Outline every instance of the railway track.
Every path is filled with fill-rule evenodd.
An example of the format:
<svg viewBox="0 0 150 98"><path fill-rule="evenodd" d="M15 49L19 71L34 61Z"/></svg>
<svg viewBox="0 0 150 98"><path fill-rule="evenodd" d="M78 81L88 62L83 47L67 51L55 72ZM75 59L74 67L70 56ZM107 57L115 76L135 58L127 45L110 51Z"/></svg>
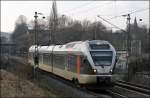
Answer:
<svg viewBox="0 0 150 98"><path fill-rule="evenodd" d="M46 80L50 81L51 79L49 78L53 78L53 79L61 81L62 83L68 85L73 88L79 90L77 91L81 92L79 91L84 92L93 96L95 97L89 97L92 98L112 98L112 96L107 93L107 94L100 93L96 93L92 91L88 90L84 87L78 86L75 84L71 82L73 81L70 81L55 75L49 72L44 71L40 69L37 69L38 78L37 76L36 79L37 80L40 78L46 78ZM16 64L22 66L26 66L27 64L25 60L21 58L17 57L10 57L10 58L13 63L13 66L16 62Z"/></svg>
<svg viewBox="0 0 150 98"><path fill-rule="evenodd" d="M101 87L97 87L94 89L90 90L84 87L81 87L77 86L70 81L64 79L60 77L55 75L48 72L46 72L40 69L38 69L38 74L40 74L43 76L41 77L47 78L51 77L52 78L59 80L65 84L66 84L74 88L80 90L78 91L83 91L94 96L97 98L129 98L131 97L127 96L127 94L124 94L119 91L121 90L115 87L117 87L126 88L124 89L136 91L138 93L140 93L148 95L150 94L149 89L150 91L150 89L146 87L136 86L138 85L133 85L130 83L129 83L122 81L118 81L113 88L104 90L98 89ZM13 57L12 58L13 61L22 65L25 65L26 64L24 60L16 57L17 58ZM130 95L132 95L130 91L129 93L128 91L128 94L130 93ZM116 89L118 90L113 90Z"/></svg>
<svg viewBox="0 0 150 98"><path fill-rule="evenodd" d="M141 93L148 95L150 95L150 88L148 87L143 86L135 84L128 82L122 81L118 81L114 84L116 85L120 87L121 87L131 90Z"/></svg>
<svg viewBox="0 0 150 98"><path fill-rule="evenodd" d="M138 87L144 89L150 90L150 87L145 86L141 85L138 85L133 83L120 80L117 81L117 82L126 84Z"/></svg>
<svg viewBox="0 0 150 98"><path fill-rule="evenodd" d="M95 94L98 98L102 98L100 97L98 96L101 95L101 94L107 96L106 98L129 98L124 95L118 92L114 91L110 88L111 89L91 89L93 90L86 89L86 92L93 92L90 94Z"/></svg>
<svg viewBox="0 0 150 98"><path fill-rule="evenodd" d="M80 86L75 84L72 82L60 77L55 75L48 72L46 72L40 69L38 69L38 72L43 75L48 78L49 77L51 77L60 81L67 85L68 85L74 88L74 89L78 89L80 91L85 92L94 96L96 96L93 98L129 98L127 97L126 96L121 94L121 93L113 91L112 89L106 90L107 89L102 89L102 87L97 87L94 89L90 89L84 86L80 85Z"/></svg>
<svg viewBox="0 0 150 98"><path fill-rule="evenodd" d="M85 92L93 96L95 97L94 98L111 98L113 98L109 95L96 93L92 91L91 91L84 87L80 85L74 84L73 82L60 77L50 73L51 72L46 72L40 69L38 69L38 73L39 73L45 77L46 78L52 77L53 78L60 81L64 84L71 86L73 88L79 90L77 91ZM92 98L93 98L94 97L91 97Z"/></svg>
<svg viewBox="0 0 150 98"><path fill-rule="evenodd" d="M117 92L115 92L112 90L107 90L107 92L111 94L114 98L128 98L128 97Z"/></svg>
<svg viewBox="0 0 150 98"><path fill-rule="evenodd" d="M112 89L107 90L100 88L102 87L97 87L94 89L95 88L91 89L90 87L90 89L80 85L81 86L78 86L70 81L69 81L65 79L50 73L51 72L46 72L40 69L38 69L38 73L42 74L44 77L45 78L47 78L51 77L62 82L64 82L62 83L70 86L74 88L74 89L78 89L80 91L85 92L94 96L96 96L93 98L129 98L124 95L118 92L112 90Z"/></svg>
<svg viewBox="0 0 150 98"><path fill-rule="evenodd" d="M87 90L84 88L80 88L82 87L77 86L70 81L69 81L65 79L55 75L49 72L44 71L40 69L37 69L36 71L37 77L35 77L36 82L37 81L41 79L39 78L43 78L49 81L51 81L51 77L52 78L59 81L64 84L67 85L68 85L73 88L79 91L80 93L80 91L91 95L91 97L90 96L86 98L106 98L106 97L101 96L103 95L97 94L95 93ZM14 56L10 57L10 59L9 59L13 65L17 64L16 65L18 66L10 66L11 67L23 66L27 66L27 64L25 60L26 59L24 59L17 57L12 57ZM35 78L33 76L29 78ZM12 68L15 69L17 68ZM83 96L82 94L81 96Z"/></svg>
<svg viewBox="0 0 150 98"><path fill-rule="evenodd" d="M120 89L116 88L118 89L117 91L113 89L117 87L115 87L108 89L100 89L103 87L96 87L96 88L91 90L85 87L80 86L82 85L79 86L73 83L72 82L60 77L55 75L48 72L46 72L40 69L38 69L38 72L43 75L48 78L49 77L51 77L60 81L67 85L68 85L74 88L74 89L78 89L80 91L85 92L94 96L97 98L136 98L134 97L130 97L128 96L132 96L132 92L129 91L127 91L132 89L129 88L124 86L118 85L116 85L120 87L120 86L126 89L129 89L126 91L129 93L127 94L120 93ZM144 92L141 92L139 90L138 93L143 93L145 94ZM133 89L131 90L138 91L136 90ZM143 98L147 98L149 97L145 97ZM141 98L143 97L138 97ZM146 94L147 95L147 92Z"/></svg>

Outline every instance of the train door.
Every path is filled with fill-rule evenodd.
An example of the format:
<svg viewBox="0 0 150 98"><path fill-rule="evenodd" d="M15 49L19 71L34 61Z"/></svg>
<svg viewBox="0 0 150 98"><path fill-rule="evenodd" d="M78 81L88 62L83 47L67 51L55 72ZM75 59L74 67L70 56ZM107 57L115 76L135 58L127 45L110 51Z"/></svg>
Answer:
<svg viewBox="0 0 150 98"><path fill-rule="evenodd" d="M50 62L51 70L52 74L53 72L53 61L54 63L53 58L53 53L50 53L50 60L51 64Z"/></svg>
<svg viewBox="0 0 150 98"><path fill-rule="evenodd" d="M81 63L80 70L81 74L93 74L93 71L91 66L87 58L83 56L81 56Z"/></svg>
<svg viewBox="0 0 150 98"><path fill-rule="evenodd" d="M81 65L80 59L80 55L77 55L76 64L77 73L79 76L80 72L80 63Z"/></svg>
<svg viewBox="0 0 150 98"><path fill-rule="evenodd" d="M67 60L68 58L67 70L72 72L76 72L76 55L68 55L68 56Z"/></svg>
<svg viewBox="0 0 150 98"><path fill-rule="evenodd" d="M77 56L72 54L69 54L67 57L67 65L66 70L67 74L66 77L67 77L71 80L74 78L76 78L77 72L76 68L78 67L76 67L77 63Z"/></svg>

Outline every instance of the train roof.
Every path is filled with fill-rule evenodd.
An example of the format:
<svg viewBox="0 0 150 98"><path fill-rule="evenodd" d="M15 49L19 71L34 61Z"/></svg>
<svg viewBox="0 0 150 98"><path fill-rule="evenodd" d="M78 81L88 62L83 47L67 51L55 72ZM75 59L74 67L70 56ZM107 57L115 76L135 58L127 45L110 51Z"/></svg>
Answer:
<svg viewBox="0 0 150 98"><path fill-rule="evenodd" d="M84 52L85 48L88 48L88 45L86 44L109 44L109 42L102 40L90 40L92 41L86 40L88 41L80 41L70 42L63 45L58 45L44 46L38 46L38 51L41 53L51 53L53 49L54 54L55 53L59 53L64 52L69 53L67 52L71 53L74 52L78 54L81 54L83 50ZM29 52L34 52L35 50L35 45L34 45L29 48Z"/></svg>

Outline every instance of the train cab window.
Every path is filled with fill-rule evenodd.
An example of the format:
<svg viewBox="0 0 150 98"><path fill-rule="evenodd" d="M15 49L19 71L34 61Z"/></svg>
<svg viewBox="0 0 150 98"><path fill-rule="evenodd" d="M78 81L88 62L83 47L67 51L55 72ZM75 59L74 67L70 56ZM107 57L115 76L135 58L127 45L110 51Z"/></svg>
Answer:
<svg viewBox="0 0 150 98"><path fill-rule="evenodd" d="M88 58L82 57L81 58L81 63L80 70L81 74L91 74L92 73L92 69L90 64L88 60L86 59Z"/></svg>
<svg viewBox="0 0 150 98"><path fill-rule="evenodd" d="M52 63L50 62L51 60L50 56L51 58L50 54L45 54L47 53L43 54L43 64L48 65L49 65Z"/></svg>
<svg viewBox="0 0 150 98"><path fill-rule="evenodd" d="M73 55L68 55L68 69L73 72L76 72L76 62L77 56Z"/></svg>
<svg viewBox="0 0 150 98"><path fill-rule="evenodd" d="M54 57L54 66L58 68L65 69L66 62L65 58L66 59L65 55L60 54L56 54L52 57Z"/></svg>

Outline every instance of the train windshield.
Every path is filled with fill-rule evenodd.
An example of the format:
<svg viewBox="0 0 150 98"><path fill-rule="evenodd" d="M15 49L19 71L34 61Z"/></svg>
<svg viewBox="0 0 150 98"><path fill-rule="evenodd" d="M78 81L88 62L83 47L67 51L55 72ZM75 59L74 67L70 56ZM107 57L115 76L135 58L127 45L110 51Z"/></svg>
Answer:
<svg viewBox="0 0 150 98"><path fill-rule="evenodd" d="M95 66L110 66L112 62L112 51L91 51L91 55L93 60L95 64Z"/></svg>

